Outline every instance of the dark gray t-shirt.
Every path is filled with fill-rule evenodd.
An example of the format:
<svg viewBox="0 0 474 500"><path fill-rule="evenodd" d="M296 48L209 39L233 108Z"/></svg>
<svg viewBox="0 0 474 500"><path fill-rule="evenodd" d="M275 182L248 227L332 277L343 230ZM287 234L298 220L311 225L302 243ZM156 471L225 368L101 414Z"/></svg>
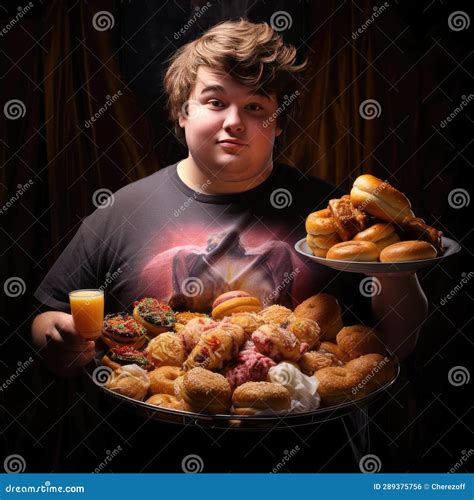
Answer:
<svg viewBox="0 0 474 500"><path fill-rule="evenodd" d="M276 165L268 179L252 190L233 195L211 195L195 192L182 182L177 173L177 165L173 164L119 190L101 207L85 218L76 234L46 276L35 293L35 299L48 308L69 312L68 291L85 288L105 288L107 313L132 309L133 302L143 297L154 297L171 304L175 309L209 312L215 296L230 290L241 289L259 297L264 305L275 303L293 307L312 294L322 291L335 294L345 306L363 307L355 275L336 272L298 254L294 248L295 243L305 236L305 219L310 212L326 207L329 199L341 196L340 190L317 178L304 176L296 169L283 165Z"/></svg>

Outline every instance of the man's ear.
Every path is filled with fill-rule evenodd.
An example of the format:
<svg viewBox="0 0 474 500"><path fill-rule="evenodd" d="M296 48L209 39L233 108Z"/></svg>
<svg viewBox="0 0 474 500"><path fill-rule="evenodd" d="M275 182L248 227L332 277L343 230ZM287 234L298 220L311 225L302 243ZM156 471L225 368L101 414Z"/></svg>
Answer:
<svg viewBox="0 0 474 500"><path fill-rule="evenodd" d="M178 123L181 128L184 128L185 126L186 120L182 113L178 113Z"/></svg>
<svg viewBox="0 0 474 500"><path fill-rule="evenodd" d="M281 128L277 126L275 130L275 137L276 137L280 136L282 132L282 128Z"/></svg>

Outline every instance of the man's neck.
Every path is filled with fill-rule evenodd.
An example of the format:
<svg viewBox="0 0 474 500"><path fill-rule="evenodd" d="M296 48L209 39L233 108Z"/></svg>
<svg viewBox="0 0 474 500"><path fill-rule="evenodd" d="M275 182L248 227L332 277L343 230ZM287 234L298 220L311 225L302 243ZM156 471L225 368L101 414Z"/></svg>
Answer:
<svg viewBox="0 0 474 500"><path fill-rule="evenodd" d="M208 194L234 194L244 192L253 189L265 181L270 175L273 169L273 164L270 160L268 167L254 176L243 180L227 181L223 181L215 177L209 178L194 162L189 156L177 164L177 172L179 177L188 187L197 192Z"/></svg>

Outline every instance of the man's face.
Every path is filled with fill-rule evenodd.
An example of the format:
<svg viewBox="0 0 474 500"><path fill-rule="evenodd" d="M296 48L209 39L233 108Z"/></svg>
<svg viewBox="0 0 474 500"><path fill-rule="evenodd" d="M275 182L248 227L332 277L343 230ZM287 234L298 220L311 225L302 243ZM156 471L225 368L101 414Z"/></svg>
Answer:
<svg viewBox="0 0 474 500"><path fill-rule="evenodd" d="M179 123L185 130L185 136L190 155L197 166L211 177L218 174L219 180L231 182L250 179L267 169L271 163L275 136L282 132L276 125L275 116L268 120L277 109L276 97L253 94L248 87L240 84L230 77L201 66L198 70L196 85L190 96L187 111L180 116Z"/></svg>

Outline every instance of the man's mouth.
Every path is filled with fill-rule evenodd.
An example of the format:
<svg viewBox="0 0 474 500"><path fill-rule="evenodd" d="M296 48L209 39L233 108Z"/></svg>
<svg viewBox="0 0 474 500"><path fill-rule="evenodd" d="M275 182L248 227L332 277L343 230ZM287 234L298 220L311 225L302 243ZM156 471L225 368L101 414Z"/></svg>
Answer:
<svg viewBox="0 0 474 500"><path fill-rule="evenodd" d="M244 142L234 139L224 139L217 142L220 144L225 145L243 146L247 146L246 145Z"/></svg>

